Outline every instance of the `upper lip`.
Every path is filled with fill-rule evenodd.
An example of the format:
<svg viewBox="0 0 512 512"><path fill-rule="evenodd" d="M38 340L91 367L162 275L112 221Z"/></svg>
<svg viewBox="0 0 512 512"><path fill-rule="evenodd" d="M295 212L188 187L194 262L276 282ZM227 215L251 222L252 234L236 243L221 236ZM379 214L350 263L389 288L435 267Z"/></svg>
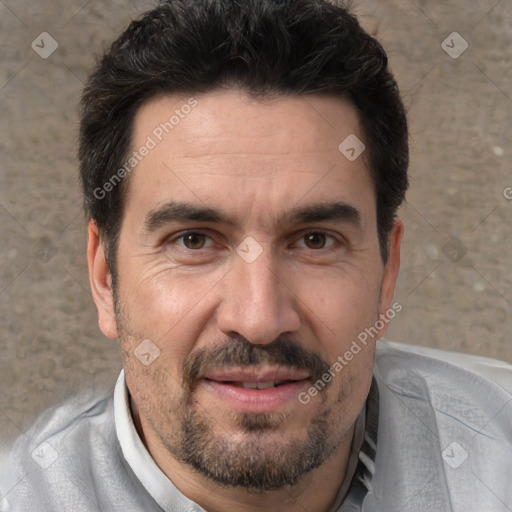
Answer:
<svg viewBox="0 0 512 512"><path fill-rule="evenodd" d="M256 367L252 368L245 368L225 369L206 373L203 378L219 382L263 382L294 381L303 380L310 377L307 371L290 368L280 367Z"/></svg>

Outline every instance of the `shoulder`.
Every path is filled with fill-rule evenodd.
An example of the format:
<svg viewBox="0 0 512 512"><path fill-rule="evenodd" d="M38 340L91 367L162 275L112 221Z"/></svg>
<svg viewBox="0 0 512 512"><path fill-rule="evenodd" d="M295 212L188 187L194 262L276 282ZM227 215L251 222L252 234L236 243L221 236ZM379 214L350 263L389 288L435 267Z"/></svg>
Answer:
<svg viewBox="0 0 512 512"><path fill-rule="evenodd" d="M492 435L512 442L510 427L512 420L512 366L504 362L482 357L455 353L421 347L414 347L382 340L378 344L374 371L383 400L388 396L398 398L402 405L408 404L417 408L421 406L428 409L438 428L449 423L457 424L459 429L465 427L476 432L494 428Z"/></svg>
<svg viewBox="0 0 512 512"><path fill-rule="evenodd" d="M105 500L110 508L116 501L126 508L123 496L129 499L134 487L133 476L125 465L117 437L114 418L113 396L111 392L104 396L83 396L69 399L64 403L45 412L24 435L17 439L8 452L0 454L0 494L12 510L47 512L58 510L88 511L101 509L100 503ZM113 491L119 493L121 487L126 491L118 496L112 496Z"/></svg>
<svg viewBox="0 0 512 512"><path fill-rule="evenodd" d="M457 378L465 376L474 382L478 376L492 387L497 386L512 395L512 365L502 361L485 357L437 349L421 346L416 346L393 342L382 339L377 346L376 364L388 368L391 361L398 365L406 366L413 371L433 371L438 378L454 380L456 374Z"/></svg>
<svg viewBox="0 0 512 512"><path fill-rule="evenodd" d="M382 340L378 342L374 371L379 393L379 410L377 455L372 495L368 497L367 510L465 510L469 511L496 510L504 503L512 503L512 493L509 482L512 471L512 368L509 364L491 359L399 344Z"/></svg>

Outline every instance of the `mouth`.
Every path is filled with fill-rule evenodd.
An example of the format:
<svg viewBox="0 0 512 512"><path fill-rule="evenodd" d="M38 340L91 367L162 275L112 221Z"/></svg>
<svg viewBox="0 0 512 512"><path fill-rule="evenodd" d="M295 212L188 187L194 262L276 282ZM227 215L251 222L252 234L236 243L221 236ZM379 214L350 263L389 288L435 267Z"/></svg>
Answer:
<svg viewBox="0 0 512 512"><path fill-rule="evenodd" d="M259 390L272 388L280 386L295 381L279 381L257 382L246 382L228 381L222 383L232 385L238 387L242 387L246 389L259 389Z"/></svg>
<svg viewBox="0 0 512 512"><path fill-rule="evenodd" d="M247 412L260 413L277 411L296 401L299 394L311 381L309 374L303 371L283 368L256 368L252 369L237 369L227 372L212 373L205 376L199 383L205 390L230 408L240 412Z"/></svg>

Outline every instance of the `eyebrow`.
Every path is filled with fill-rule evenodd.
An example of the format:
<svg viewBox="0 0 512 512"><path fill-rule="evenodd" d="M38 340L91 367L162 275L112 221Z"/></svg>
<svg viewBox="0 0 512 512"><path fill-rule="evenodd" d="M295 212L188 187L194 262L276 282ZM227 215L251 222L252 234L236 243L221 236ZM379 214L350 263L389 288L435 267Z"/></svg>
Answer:
<svg viewBox="0 0 512 512"><path fill-rule="evenodd" d="M220 210L189 203L172 201L148 212L142 229L143 233L149 234L170 223L185 222L192 222L222 224L231 227L238 227L239 223ZM361 212L351 204L341 201L336 201L296 207L282 214L274 221L274 225L285 224L292 224L326 222L343 222L351 224L358 228L362 227L363 221Z"/></svg>

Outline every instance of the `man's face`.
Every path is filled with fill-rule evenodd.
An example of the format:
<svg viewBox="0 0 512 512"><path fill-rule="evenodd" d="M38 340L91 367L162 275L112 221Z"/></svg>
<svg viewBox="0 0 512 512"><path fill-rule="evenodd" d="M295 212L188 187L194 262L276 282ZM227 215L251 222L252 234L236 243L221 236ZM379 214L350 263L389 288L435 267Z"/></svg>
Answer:
<svg viewBox="0 0 512 512"><path fill-rule="evenodd" d="M352 162L337 148L349 134L364 140L354 107L338 99L313 96L257 101L236 90L194 96L198 104L179 120L168 134L157 128L186 103L189 97L167 96L151 100L139 109L135 119L132 150L145 146L149 135L156 143L131 174L118 248L115 322L100 306L100 323L106 335L119 336L128 386L146 442L220 483L264 490L290 484L332 455L351 432L371 385L375 338L336 372L321 392L309 393L311 386L350 349L352 342L389 308L398 267L397 249L384 268L380 255L377 234L375 196L364 154ZM399 249L400 228L391 234L390 246Z"/></svg>

